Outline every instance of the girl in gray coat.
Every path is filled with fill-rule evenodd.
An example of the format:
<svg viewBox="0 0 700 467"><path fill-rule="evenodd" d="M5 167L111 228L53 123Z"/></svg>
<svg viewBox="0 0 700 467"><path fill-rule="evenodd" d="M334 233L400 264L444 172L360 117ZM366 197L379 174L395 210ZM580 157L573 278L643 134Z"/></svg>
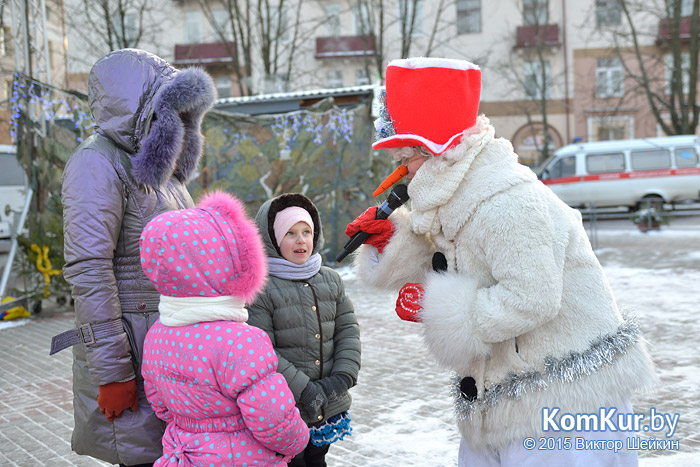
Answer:
<svg viewBox="0 0 700 467"><path fill-rule="evenodd" d="M360 364L360 345L359 328L351 301L345 294L343 281L335 271L321 265L320 249L323 243L322 229L317 207L302 194L286 194L266 202L257 213L256 222L262 235L268 260L270 278L264 291L249 308L248 324L261 328L269 335L279 361L278 370L285 378L292 391L303 419L310 427L311 440L304 451L291 460L290 467L326 467L325 456L331 444L350 434L348 410L352 401L347 389L356 385Z"/></svg>
<svg viewBox="0 0 700 467"><path fill-rule="evenodd" d="M148 329L158 318L159 294L140 268L139 239L145 224L162 212L193 207L193 202L184 185L193 175L202 152L203 142L200 127L203 115L214 104L215 88L209 75L198 69L177 70L160 58L141 50L127 49L109 53L95 63L89 77L89 102L98 130L75 150L64 169L62 194L64 210L65 258L64 276L71 285L75 306L75 329L53 338L52 353L74 345L73 383L75 428L72 437L72 447L75 452L120 465L150 465L161 456L164 423L155 416L145 396L140 368L144 338Z"/></svg>

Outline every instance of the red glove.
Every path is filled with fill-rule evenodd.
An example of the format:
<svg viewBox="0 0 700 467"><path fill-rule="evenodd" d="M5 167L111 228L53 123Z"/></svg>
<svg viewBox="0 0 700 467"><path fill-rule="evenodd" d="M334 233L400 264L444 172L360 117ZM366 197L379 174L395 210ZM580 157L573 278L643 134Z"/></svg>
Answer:
<svg viewBox="0 0 700 467"><path fill-rule="evenodd" d="M407 283L400 289L396 305L396 311L399 317L403 320L417 322L421 322L419 313L423 310L421 302L422 302L424 294L423 283Z"/></svg>
<svg viewBox="0 0 700 467"><path fill-rule="evenodd" d="M385 246L394 232L394 226L392 222L387 219L376 220L376 215L377 207L370 207L347 226L345 232L348 237L354 236L357 232L362 231L370 234L364 243L377 247L378 251L382 253Z"/></svg>
<svg viewBox="0 0 700 467"><path fill-rule="evenodd" d="M101 413L104 414L108 421L112 422L116 418L121 417L123 410L130 408L132 412L136 412L138 408L138 397L137 393L136 380L134 379L124 382L114 382L99 386L98 403Z"/></svg>

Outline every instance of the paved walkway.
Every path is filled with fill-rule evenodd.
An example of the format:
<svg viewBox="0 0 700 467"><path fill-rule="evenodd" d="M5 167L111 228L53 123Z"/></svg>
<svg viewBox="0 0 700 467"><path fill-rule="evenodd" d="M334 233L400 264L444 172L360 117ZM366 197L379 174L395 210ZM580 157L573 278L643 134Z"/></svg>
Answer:
<svg viewBox="0 0 700 467"><path fill-rule="evenodd" d="M447 375L437 369L422 343L419 325L398 320L393 313L394 297L389 294L378 294L350 278L346 282L348 292L355 304L361 327L363 347L363 365L358 386L352 390L354 401L351 413L354 428L353 435L332 447L328 459L330 467L352 466L373 467L443 467L455 465L459 437L454 426L449 396L446 387ZM85 466L108 465L72 453L69 440L72 428L71 357L70 350L48 357L51 336L72 327L73 313L45 302L43 313L27 320L26 324L0 329L0 466ZM681 420L678 436L681 440L681 451L700 454L700 399L697 376L689 377L700 365L700 353L697 349L697 318L692 320L686 315L672 327L674 308L667 303L656 301L660 314L651 322L642 317L660 358L654 358L663 368L661 393L636 402L680 412ZM700 270L700 228L696 236L669 237L636 235L607 237L601 232L599 255L603 264L612 267L646 268L652 273L659 266L672 285L674 276L681 281L697 277ZM635 289L636 276L627 280L618 271L613 286L614 291L633 304L643 290ZM666 453L641 453L642 460L656 458ZM678 284L696 291L700 288L697 282L691 284ZM697 306L698 291L689 297ZM652 465L681 465L669 462Z"/></svg>

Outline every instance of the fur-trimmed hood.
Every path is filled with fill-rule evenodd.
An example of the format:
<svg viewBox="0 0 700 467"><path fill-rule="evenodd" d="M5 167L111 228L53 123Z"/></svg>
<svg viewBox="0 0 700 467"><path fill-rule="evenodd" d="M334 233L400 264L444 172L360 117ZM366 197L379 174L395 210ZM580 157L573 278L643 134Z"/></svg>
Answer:
<svg viewBox="0 0 700 467"><path fill-rule="evenodd" d="M322 249L324 241L323 239L322 226L318 210L314 204L309 198L302 194L292 193L288 193L267 201L260 207L256 216L255 221L262 236L266 255L269 257L282 257L281 252L277 246L273 227L276 214L282 210L294 206L298 206L308 211L314 224L313 253L318 253Z"/></svg>
<svg viewBox="0 0 700 467"><path fill-rule="evenodd" d="M88 82L90 107L99 131L132 155L133 175L138 183L153 187L161 186L173 175L182 182L187 182L193 176L203 151L203 138L200 129L203 116L211 107L216 97L215 87L210 76L201 69L192 68L177 70L162 59L145 51L136 49L122 49L110 53L98 60L91 70Z"/></svg>
<svg viewBox="0 0 700 467"><path fill-rule="evenodd" d="M232 296L247 302L251 301L262 288L266 279L267 265L260 236L256 227L247 215L241 201L228 193L217 191L204 196L195 208L166 212L156 217L147 224L140 239L141 264L145 274L161 294L171 297L211 297Z"/></svg>

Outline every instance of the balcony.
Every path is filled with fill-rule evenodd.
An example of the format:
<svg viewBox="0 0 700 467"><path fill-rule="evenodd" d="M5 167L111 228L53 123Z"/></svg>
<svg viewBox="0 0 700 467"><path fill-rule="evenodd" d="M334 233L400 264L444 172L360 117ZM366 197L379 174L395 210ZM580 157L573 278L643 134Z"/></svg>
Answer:
<svg viewBox="0 0 700 467"><path fill-rule="evenodd" d="M518 26L516 32L516 43L513 48L529 48L536 47L540 44L546 47L553 47L561 45L559 38L559 28L558 24L547 24L545 25L534 25Z"/></svg>
<svg viewBox="0 0 700 467"><path fill-rule="evenodd" d="M664 18L659 21L658 32L656 42L657 45L661 45L662 43L670 41L672 39L675 18ZM681 17L678 26L678 34L681 42L689 42L691 35L691 23L692 17Z"/></svg>
<svg viewBox="0 0 700 467"><path fill-rule="evenodd" d="M193 44L175 45L175 57L173 65L177 66L192 65L199 65L206 66L230 64L232 60L229 49L234 47L234 42L216 42L214 43L199 43Z"/></svg>
<svg viewBox="0 0 700 467"><path fill-rule="evenodd" d="M370 56L374 55L374 48L372 42L372 37L369 35L364 35L360 36L346 36L316 37L316 51L315 56L318 59L331 58L338 58Z"/></svg>

